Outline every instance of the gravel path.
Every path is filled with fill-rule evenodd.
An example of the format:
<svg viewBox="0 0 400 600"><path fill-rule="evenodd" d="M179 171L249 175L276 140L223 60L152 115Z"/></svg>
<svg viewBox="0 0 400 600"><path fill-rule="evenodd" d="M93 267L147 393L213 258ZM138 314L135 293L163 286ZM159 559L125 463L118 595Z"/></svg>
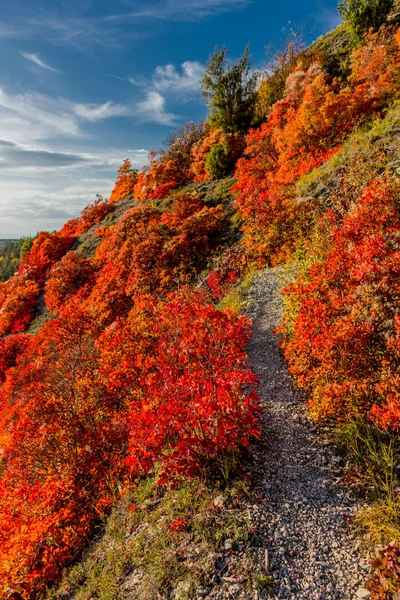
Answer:
<svg viewBox="0 0 400 600"><path fill-rule="evenodd" d="M257 276L251 291L247 314L253 321L253 336L249 349L250 365L260 378L259 391L263 405L262 428L262 443L257 449L255 469L261 492L261 503L252 507L252 518L256 532L255 546L264 549L264 560L276 584L269 598L312 599L322 600L368 598L370 593L361 586L368 577L368 568L360 554L356 538L352 530L351 521L358 508L356 501L338 482L339 457L335 455L335 448L315 430L305 411L304 400L295 389L279 350L279 340L274 331L281 319L281 307L280 287L276 270L270 269Z"/></svg>

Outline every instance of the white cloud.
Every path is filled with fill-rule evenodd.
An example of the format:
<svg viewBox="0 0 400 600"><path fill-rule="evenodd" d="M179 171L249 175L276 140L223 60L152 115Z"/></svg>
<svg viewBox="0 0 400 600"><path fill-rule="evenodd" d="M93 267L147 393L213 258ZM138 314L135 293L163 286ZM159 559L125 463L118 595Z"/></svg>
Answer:
<svg viewBox="0 0 400 600"><path fill-rule="evenodd" d="M111 15L107 17L107 21L113 21L131 19L140 19L174 21L197 21L234 10L242 9L252 3L252 0L160 0L147 4L141 2L131 1L132 10L129 14Z"/></svg>
<svg viewBox="0 0 400 600"><path fill-rule="evenodd" d="M61 153L54 157L54 165L31 168L30 167L1 169L0 222L0 238L9 238L32 234L40 230L50 230L59 229L69 218L78 216L84 206L93 201L97 192L107 198L114 184L118 168L128 155L133 165L139 168L147 162L148 153L145 149L129 150L119 148L94 149L86 154L81 154L77 148L71 147L66 149L67 158ZM73 160L74 155L84 159L76 164L65 165L61 168L55 165L59 159ZM40 150L28 149L36 153L32 157L34 161L41 158ZM0 142L0 155L2 147L13 147L12 143Z"/></svg>
<svg viewBox="0 0 400 600"><path fill-rule="evenodd" d="M136 106L130 111L126 110L125 114L131 114L139 118L143 121L153 122L167 126L176 124L178 116L174 114L166 112L165 108L166 104L165 94L171 94L178 95L180 99L185 100L192 95L198 93L200 89L205 67L198 61L186 61L180 65L180 69L177 69L175 65L171 64L157 66L150 78L145 78L123 77L107 74L107 76L130 83L145 90L146 95L144 100L137 102Z"/></svg>
<svg viewBox="0 0 400 600"><path fill-rule="evenodd" d="M107 102L103 104L75 104L74 111L77 116L85 120L92 121L96 121L106 119L111 117L127 115L128 111L126 107L112 102Z"/></svg>
<svg viewBox="0 0 400 600"><path fill-rule="evenodd" d="M29 61L43 68L54 72L58 72L58 70L54 68L45 62L35 53L27 53L21 52L21 55Z"/></svg>
<svg viewBox="0 0 400 600"><path fill-rule="evenodd" d="M26 144L49 138L62 137L79 137L86 136L81 126L85 122L94 122L114 117L133 116L133 107L107 102L102 104L90 103L75 103L65 98L58 98L36 93L26 92L11 94L0 87L0 139Z"/></svg>
<svg viewBox="0 0 400 600"><path fill-rule="evenodd" d="M136 104L136 116L140 117L141 120L145 121L154 122L163 125L174 125L178 116L174 115L175 114L165 112L165 106L166 102L164 97L157 91L153 90L147 92L145 100L141 101Z"/></svg>
<svg viewBox="0 0 400 600"><path fill-rule="evenodd" d="M190 93L199 91L204 73L204 67L199 61L185 61L181 66L181 73L179 73L173 64L168 64L164 66L157 66L153 75L152 81L155 89L160 91L167 92Z"/></svg>
<svg viewBox="0 0 400 600"><path fill-rule="evenodd" d="M136 108L132 105L126 108L112 103L98 104L78 104L68 99L27 92L12 93L0 88L0 175L1 183L0 206L0 238L24 235L45 229L49 230L58 229L70 216L77 216L85 205L94 200L97 192L105 196L111 192L118 168L124 159L129 157L133 165L139 168L148 161L148 153L145 149L111 148L85 134L84 124L119 115L134 116ZM163 114L162 105L153 104L158 120L169 119ZM146 111L143 105L138 112L137 118L144 118Z"/></svg>
<svg viewBox="0 0 400 600"><path fill-rule="evenodd" d="M28 143L35 140L63 135L68 136L77 136L82 135L78 120L71 107L71 103L67 100L48 96L36 93L24 92L17 94L10 94L0 87L0 138L22 143Z"/></svg>

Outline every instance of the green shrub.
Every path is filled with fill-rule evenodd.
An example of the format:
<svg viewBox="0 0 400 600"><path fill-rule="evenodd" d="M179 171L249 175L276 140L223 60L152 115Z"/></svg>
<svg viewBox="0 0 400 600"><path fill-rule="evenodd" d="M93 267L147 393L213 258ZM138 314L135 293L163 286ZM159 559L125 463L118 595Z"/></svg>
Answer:
<svg viewBox="0 0 400 600"><path fill-rule="evenodd" d="M377 29L386 22L388 15L392 9L394 4L394 0L340 0L338 8L339 12L347 25L354 42L358 43L362 41L364 35L370 28Z"/></svg>
<svg viewBox="0 0 400 600"><path fill-rule="evenodd" d="M222 144L215 144L211 149L207 155L205 165L206 171L212 180L222 179L228 174L232 167L232 162L228 145L224 143Z"/></svg>

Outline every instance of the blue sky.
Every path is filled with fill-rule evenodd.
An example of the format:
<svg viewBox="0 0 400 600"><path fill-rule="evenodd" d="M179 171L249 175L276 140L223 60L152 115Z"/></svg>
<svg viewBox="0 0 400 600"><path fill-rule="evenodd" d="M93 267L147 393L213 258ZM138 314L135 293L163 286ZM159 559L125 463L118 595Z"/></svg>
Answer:
<svg viewBox="0 0 400 600"><path fill-rule="evenodd" d="M275 2L268 0L79 0L3 0L0 16L0 44L2 59L0 69L0 238L10 238L58 228L95 198L96 193L108 196L116 176L116 172L123 159L129 158L137 168L145 164L149 149L159 148L172 131L189 120L199 120L207 115L198 89L205 63L215 46L227 44L231 58L237 58L249 42L255 68L259 69L266 65L265 45L280 42L283 28L304 23L307 43L336 26L340 21L336 9L337 0L314 0Z"/></svg>

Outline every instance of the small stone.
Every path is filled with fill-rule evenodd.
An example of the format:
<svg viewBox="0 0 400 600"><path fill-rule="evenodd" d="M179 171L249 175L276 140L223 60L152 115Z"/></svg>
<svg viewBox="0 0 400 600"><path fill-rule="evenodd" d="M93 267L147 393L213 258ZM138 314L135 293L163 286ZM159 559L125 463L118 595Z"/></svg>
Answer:
<svg viewBox="0 0 400 600"><path fill-rule="evenodd" d="M268 549L265 549L264 556L264 566L266 571L268 572L269 570L270 562Z"/></svg>
<svg viewBox="0 0 400 600"><path fill-rule="evenodd" d="M224 543L224 548L225 550L229 550L232 549L233 543L234 542L230 539L226 539Z"/></svg>
<svg viewBox="0 0 400 600"><path fill-rule="evenodd" d="M225 503L225 500L224 496L220 495L216 497L213 502L214 506L221 508L222 508Z"/></svg>
<svg viewBox="0 0 400 600"><path fill-rule="evenodd" d="M201 588L201 587L197 589L197 596L201 597L202 598L207 597L209 594L209 589L207 588Z"/></svg>
<svg viewBox="0 0 400 600"><path fill-rule="evenodd" d="M358 589L356 593L356 597L362 599L366 599L370 598L371 592L365 588L362 587Z"/></svg>
<svg viewBox="0 0 400 600"><path fill-rule="evenodd" d="M229 586L229 590L230 594L234 596L235 597L239 594L241 590L241 586L237 584L234 584Z"/></svg>

